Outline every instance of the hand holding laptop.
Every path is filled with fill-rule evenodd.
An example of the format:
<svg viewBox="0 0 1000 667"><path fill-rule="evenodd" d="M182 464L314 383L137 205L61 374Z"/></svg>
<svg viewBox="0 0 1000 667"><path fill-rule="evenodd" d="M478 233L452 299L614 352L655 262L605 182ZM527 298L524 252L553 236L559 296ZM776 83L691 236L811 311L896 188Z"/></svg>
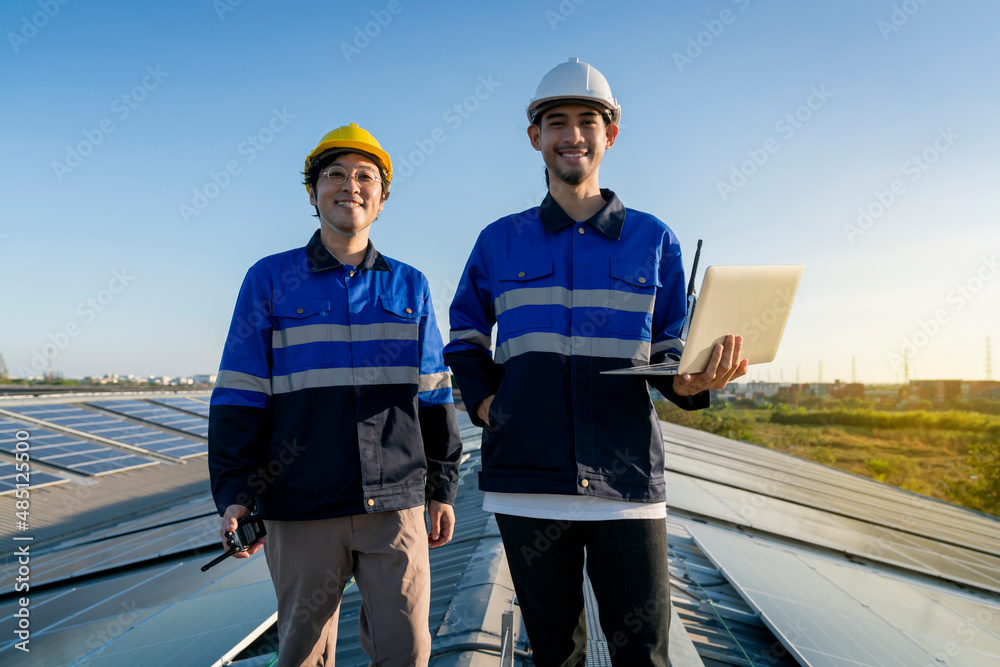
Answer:
<svg viewBox="0 0 1000 667"><path fill-rule="evenodd" d="M725 387L727 383L747 374L748 359L741 359L743 340L742 336L727 335L723 344L716 345L705 371L695 374L688 373L674 376L673 389L678 396L692 396L705 390L720 389Z"/></svg>

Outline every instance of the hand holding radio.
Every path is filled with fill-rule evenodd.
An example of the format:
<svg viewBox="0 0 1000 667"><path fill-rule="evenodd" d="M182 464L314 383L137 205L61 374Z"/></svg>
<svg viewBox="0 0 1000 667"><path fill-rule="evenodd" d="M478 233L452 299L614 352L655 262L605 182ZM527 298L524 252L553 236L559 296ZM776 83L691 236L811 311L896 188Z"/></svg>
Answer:
<svg viewBox="0 0 1000 667"><path fill-rule="evenodd" d="M258 551L266 542L266 532L260 515L251 513L249 508L239 505L230 505L223 515L221 532L225 553L215 559L201 568L203 572L231 556L238 558L247 558Z"/></svg>

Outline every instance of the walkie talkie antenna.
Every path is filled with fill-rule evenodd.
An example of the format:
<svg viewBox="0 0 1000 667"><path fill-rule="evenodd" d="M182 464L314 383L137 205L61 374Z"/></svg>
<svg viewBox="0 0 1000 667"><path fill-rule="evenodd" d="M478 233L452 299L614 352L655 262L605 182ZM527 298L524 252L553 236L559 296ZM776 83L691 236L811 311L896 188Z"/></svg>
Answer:
<svg viewBox="0 0 1000 667"><path fill-rule="evenodd" d="M210 568L220 563L227 558L233 555L239 551L239 547L233 546L227 551L223 554L212 560L212 561L201 567L201 571L204 572Z"/></svg>
<svg viewBox="0 0 1000 667"><path fill-rule="evenodd" d="M695 281L700 257L700 253L702 248L703 240L699 239L697 243L696 253L694 259L687 292L687 296L689 297L694 294L695 288Z"/></svg>
<svg viewBox="0 0 1000 667"><path fill-rule="evenodd" d="M681 341L686 341L688 336L689 330L697 302L697 296L695 293L695 282L703 242L700 238L698 241L689 282L686 301L687 311L682 326L680 337Z"/></svg>

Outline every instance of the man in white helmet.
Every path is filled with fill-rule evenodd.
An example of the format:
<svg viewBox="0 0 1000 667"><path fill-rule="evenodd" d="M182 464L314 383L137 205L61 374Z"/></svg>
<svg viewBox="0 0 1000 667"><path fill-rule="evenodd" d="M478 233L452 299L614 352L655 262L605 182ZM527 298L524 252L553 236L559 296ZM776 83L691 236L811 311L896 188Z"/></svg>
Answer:
<svg viewBox="0 0 1000 667"><path fill-rule="evenodd" d="M441 340L426 278L416 269L380 254L369 239L370 228L388 199L392 172L390 157L367 131L353 124L328 132L305 160L305 184L320 224L305 246L264 258L249 269L239 295L211 402L209 433L209 464L213 495L222 518L222 540L258 504L268 535L236 557L246 558L263 546L277 597L280 667L334 665L341 594L352 575L363 599L359 619L360 643L373 664L400 667L428 664L431 642L429 631L430 582L428 549L444 545L452 538L461 446ZM431 529L425 527L425 502Z"/></svg>
<svg viewBox="0 0 1000 667"><path fill-rule="evenodd" d="M445 348L445 360L453 369L472 420L484 427L480 487L485 491L484 508L496 514L536 666L584 666L587 640L582 589L584 562L598 600L601 623L615 666L666 665L670 610L663 448L658 420L644 378L600 374L605 370L662 362L674 348L685 314L685 283L679 243L669 228L653 216L624 207L613 192L598 186L598 166L618 135L621 110L603 75L590 65L571 58L544 76L528 108L530 144L543 155L549 192L540 206L497 220L482 231L473 250L451 308L451 341ZM686 410L709 406L709 392L746 373L746 361L740 359L742 339L731 336L715 349L706 372L649 381L669 399ZM497 325L497 352L491 350L491 330Z"/></svg>

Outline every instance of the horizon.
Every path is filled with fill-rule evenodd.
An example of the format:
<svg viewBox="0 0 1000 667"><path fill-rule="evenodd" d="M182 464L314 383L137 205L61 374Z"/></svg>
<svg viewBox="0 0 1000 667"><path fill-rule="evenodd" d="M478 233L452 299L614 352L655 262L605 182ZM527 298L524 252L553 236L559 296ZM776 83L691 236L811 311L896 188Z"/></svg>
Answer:
<svg viewBox="0 0 1000 667"><path fill-rule="evenodd" d="M240 282L257 259L305 244L317 224L300 180L303 160L325 132L354 121L371 132L394 159L393 193L371 234L377 249L427 274L439 323L447 337L448 306L477 234L493 220L538 204L545 193L541 157L528 145L524 109L543 74L573 56L605 74L623 109L621 135L602 163L601 185L617 192L627 207L651 213L667 223L680 239L688 279L697 239L705 239L697 284L707 265L805 264L805 273L776 360L752 369L746 381L799 377L806 383L836 379L891 385L904 377L904 362L918 379L986 376L988 339L998 341L1000 171L995 113L1000 96L1000 42L994 38L1000 7L984 0L963 4L852 0L835 6L724 0L690 7L633 2L613 10L594 0L476 6L446 1L429 6L398 0L342 8L312 1L289 7L186 0L165 6L112 1L95 6L17 0L0 7L0 68L9 102L0 110L9 159L0 166L0 266L4 266L0 352L11 376L42 375L50 369L68 376L102 375L117 367L141 377L179 370L181 376L216 373Z"/></svg>

